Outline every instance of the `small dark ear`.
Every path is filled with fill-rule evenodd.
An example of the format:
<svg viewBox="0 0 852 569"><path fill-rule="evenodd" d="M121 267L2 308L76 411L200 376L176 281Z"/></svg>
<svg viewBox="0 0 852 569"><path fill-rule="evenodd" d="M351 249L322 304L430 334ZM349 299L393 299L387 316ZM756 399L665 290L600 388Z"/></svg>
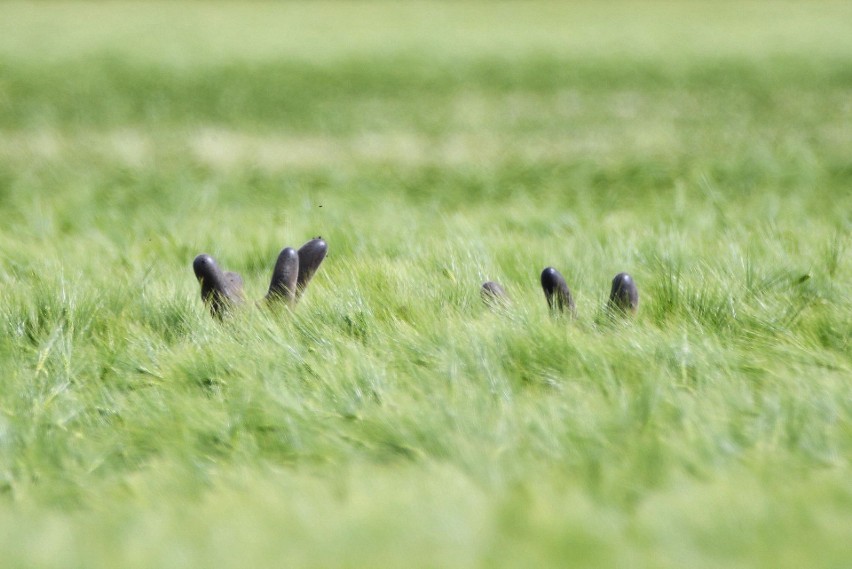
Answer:
<svg viewBox="0 0 852 569"><path fill-rule="evenodd" d="M546 300L551 311L561 313L567 311L572 317L577 315L574 300L569 288L562 274L553 267L547 267L542 271L541 278L541 284Z"/></svg>
<svg viewBox="0 0 852 569"><path fill-rule="evenodd" d="M612 310L625 314L634 314L638 311L639 297L638 289L632 277L626 271L618 274L613 278L608 307Z"/></svg>
<svg viewBox="0 0 852 569"><path fill-rule="evenodd" d="M279 254L273 271L269 288L266 298L268 300L283 300L290 304L295 303L298 276L299 272L299 256L296 250L290 247L286 247Z"/></svg>
<svg viewBox="0 0 852 569"><path fill-rule="evenodd" d="M482 300L487 306L494 307L505 306L509 304L510 300L505 290L499 283L492 281L487 281L481 285L480 293Z"/></svg>
<svg viewBox="0 0 852 569"><path fill-rule="evenodd" d="M328 251L328 245L322 238L315 238L304 244L298 251L298 274L296 286L296 297L300 296L323 261Z"/></svg>

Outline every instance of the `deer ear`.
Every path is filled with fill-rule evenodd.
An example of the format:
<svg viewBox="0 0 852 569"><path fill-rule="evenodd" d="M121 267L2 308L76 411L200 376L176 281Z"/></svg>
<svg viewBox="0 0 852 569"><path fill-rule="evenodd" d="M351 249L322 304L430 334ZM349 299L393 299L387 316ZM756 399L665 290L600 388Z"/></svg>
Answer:
<svg viewBox="0 0 852 569"><path fill-rule="evenodd" d="M572 317L576 316L575 302L568 286L562 274L553 267L546 267L541 274L541 284L546 300L551 311L558 313L568 312Z"/></svg>
<svg viewBox="0 0 852 569"><path fill-rule="evenodd" d="M510 304L511 302L504 288L499 283L492 281L488 281L483 283L480 290L480 295L484 303L492 308L499 307L504 307Z"/></svg>
<svg viewBox="0 0 852 569"><path fill-rule="evenodd" d="M270 301L275 300L283 300L289 304L293 304L296 298L297 282L299 271L299 256L296 250L290 247L286 247L278 255L272 275L268 292L265 298Z"/></svg>
<svg viewBox="0 0 852 569"><path fill-rule="evenodd" d="M321 238L314 238L304 244L298 251L298 274L296 286L296 295L297 299L303 293L309 282L323 261L328 251L328 244Z"/></svg>
<svg viewBox="0 0 852 569"><path fill-rule="evenodd" d="M638 289L632 277L626 271L618 274L613 278L611 291L608 306L612 310L625 314L634 314L638 311L639 297Z"/></svg>
<svg viewBox="0 0 852 569"><path fill-rule="evenodd" d="M193 260L193 268L201 289L201 298L208 307L213 317L221 319L232 306L243 302L244 298L243 289L243 279L239 274L232 272L223 272L212 257L206 254L200 254Z"/></svg>

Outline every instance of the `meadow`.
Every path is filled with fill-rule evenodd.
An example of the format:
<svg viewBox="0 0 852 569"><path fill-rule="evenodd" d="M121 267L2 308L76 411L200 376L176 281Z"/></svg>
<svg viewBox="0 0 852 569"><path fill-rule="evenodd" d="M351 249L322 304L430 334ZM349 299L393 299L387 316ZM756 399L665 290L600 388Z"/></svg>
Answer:
<svg viewBox="0 0 852 569"><path fill-rule="evenodd" d="M363 2L4 2L0 7L0 561L3 568L426 567L846 568L852 566L852 146L852 3L836 1L461 2L368 0ZM321 234L330 253L294 311L249 306L218 323L206 311L190 264L202 251L243 275L250 300L262 298L278 251ZM549 314L538 280L545 266L561 270L577 300L576 320ZM610 281L621 270L634 275L641 303L636 318L611 319L605 310ZM490 311L479 298L485 280L499 280L513 300L508 308Z"/></svg>

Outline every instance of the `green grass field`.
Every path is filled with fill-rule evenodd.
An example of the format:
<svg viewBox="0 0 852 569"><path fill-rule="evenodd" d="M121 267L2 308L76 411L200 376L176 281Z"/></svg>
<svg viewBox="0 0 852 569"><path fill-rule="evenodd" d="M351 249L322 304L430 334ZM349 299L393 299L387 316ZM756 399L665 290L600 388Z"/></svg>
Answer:
<svg viewBox="0 0 852 569"><path fill-rule="evenodd" d="M0 9L0 563L5 568L397 567L850 568L852 560L852 3L839 1L369 2L4 2ZM331 252L293 314L250 306L220 324L206 313L190 263L202 251L244 276L251 300L264 295L277 253L319 234ZM577 320L550 317L537 279L548 264L563 272L577 299ZM604 311L611 278L630 271L640 288L641 306L635 319L611 320ZM507 310L489 311L478 298L485 280L501 281L514 301Z"/></svg>

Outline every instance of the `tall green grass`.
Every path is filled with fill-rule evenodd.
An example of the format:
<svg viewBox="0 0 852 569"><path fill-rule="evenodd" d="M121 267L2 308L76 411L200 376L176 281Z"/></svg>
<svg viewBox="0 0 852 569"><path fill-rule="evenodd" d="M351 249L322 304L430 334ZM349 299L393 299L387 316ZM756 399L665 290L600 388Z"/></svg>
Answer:
<svg viewBox="0 0 852 569"><path fill-rule="evenodd" d="M6 3L0 21L0 556L4 567L415 566L844 567L852 563L850 340L852 333L852 135L852 45L845 31L851 8L841 3L753 2L553 3ZM331 252L295 311L259 309L278 250L318 235L328 240ZM251 304L221 324L206 314L190 264L201 251L243 274ZM578 302L577 320L550 316L537 280L548 264L563 272ZM641 303L636 319L612 320L604 309L612 276L628 270L639 284ZM493 278L504 285L513 303L495 312L482 305L478 286Z"/></svg>

